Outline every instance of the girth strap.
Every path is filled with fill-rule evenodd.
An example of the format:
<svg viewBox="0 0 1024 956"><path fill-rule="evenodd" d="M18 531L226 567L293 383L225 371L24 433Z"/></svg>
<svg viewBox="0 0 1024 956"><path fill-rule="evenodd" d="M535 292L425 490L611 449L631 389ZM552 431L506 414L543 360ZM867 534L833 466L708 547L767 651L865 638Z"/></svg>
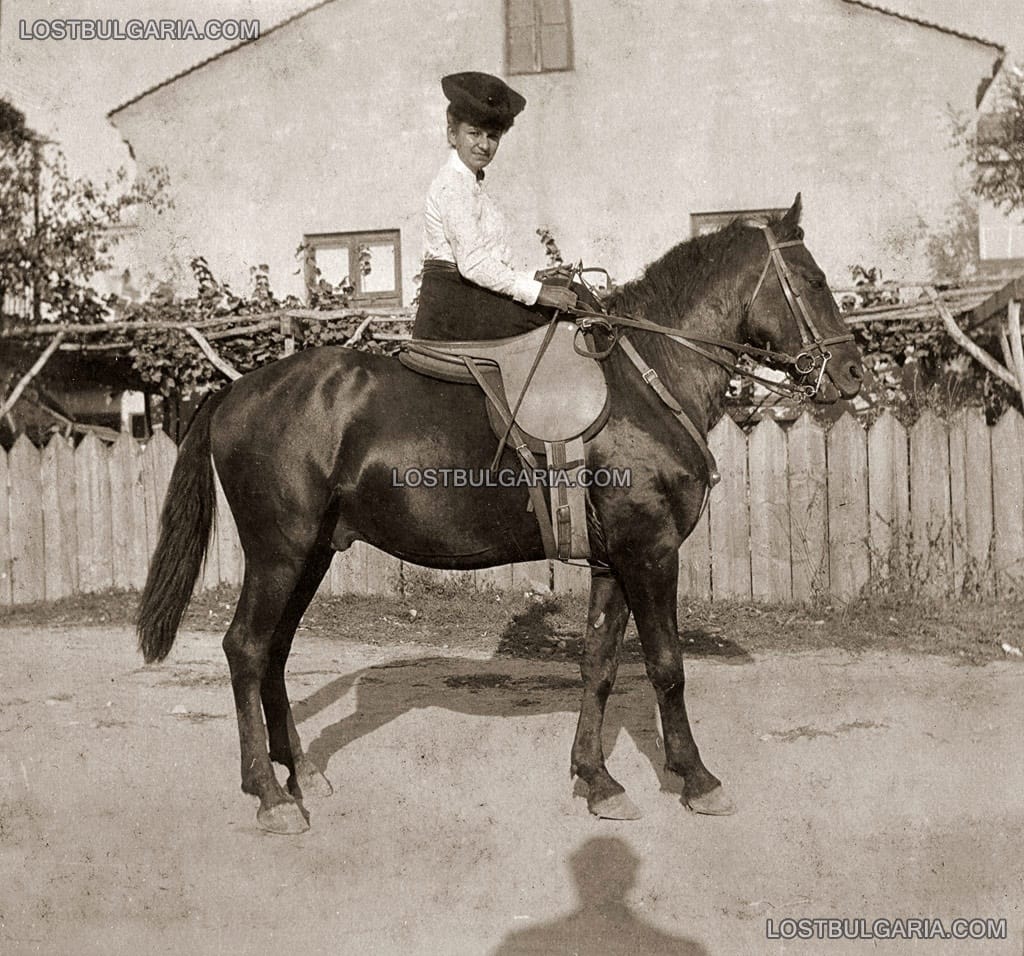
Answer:
<svg viewBox="0 0 1024 956"><path fill-rule="evenodd" d="M590 558L590 552L586 508L586 490L579 483L580 472L586 465L585 444L580 436L565 442L545 442L549 474L562 473L569 480L556 482L550 493L554 530L559 560L566 561L574 557Z"/></svg>

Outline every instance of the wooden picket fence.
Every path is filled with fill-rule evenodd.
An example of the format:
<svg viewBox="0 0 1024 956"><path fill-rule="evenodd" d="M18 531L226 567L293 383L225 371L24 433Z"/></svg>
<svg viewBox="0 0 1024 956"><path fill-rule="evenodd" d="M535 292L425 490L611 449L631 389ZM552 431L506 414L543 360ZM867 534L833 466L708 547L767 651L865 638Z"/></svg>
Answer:
<svg viewBox="0 0 1024 956"><path fill-rule="evenodd" d="M910 588L938 596L973 592L1007 594L1024 582L1024 418L1012 410L990 429L979 410L967 410L946 423L928 412L908 430L886 413L868 430L848 415L826 431L806 414L788 429L765 419L747 436L727 417L709 437L723 475L703 518L680 552L680 595L696 599L780 601L855 597L866 588ZM160 507L177 452L173 442L160 432L143 445L124 435L111 446L90 435L77 447L57 436L41 452L22 436L8 453L0 452L0 604L18 604L113 588L140 589L157 539ZM542 561L471 572L436 572L412 566L358 543L335 559L321 592L394 595L428 580L455 580L502 589L550 588L557 593L585 593L589 583L587 569ZM240 584L244 562L230 512L218 486L218 521L203 574L202 587Z"/></svg>

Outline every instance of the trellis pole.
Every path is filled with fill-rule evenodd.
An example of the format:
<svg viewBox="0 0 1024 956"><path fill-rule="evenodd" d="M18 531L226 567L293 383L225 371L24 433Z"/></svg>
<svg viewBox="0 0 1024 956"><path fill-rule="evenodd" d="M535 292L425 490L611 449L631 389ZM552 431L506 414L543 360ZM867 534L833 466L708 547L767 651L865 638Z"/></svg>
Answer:
<svg viewBox="0 0 1024 956"><path fill-rule="evenodd" d="M990 372L1012 388L1020 390L1024 383L1014 372L1000 364L970 338L957 324L949 308L942 302L934 288L925 286L924 291L935 308L951 338ZM1019 311L1018 306L1017 340L1020 344Z"/></svg>
<svg viewBox="0 0 1024 956"><path fill-rule="evenodd" d="M32 380L42 369L60 345L66 335L66 331L60 331L53 338L25 375L19 380L0 408L0 418L4 417L13 407Z"/></svg>

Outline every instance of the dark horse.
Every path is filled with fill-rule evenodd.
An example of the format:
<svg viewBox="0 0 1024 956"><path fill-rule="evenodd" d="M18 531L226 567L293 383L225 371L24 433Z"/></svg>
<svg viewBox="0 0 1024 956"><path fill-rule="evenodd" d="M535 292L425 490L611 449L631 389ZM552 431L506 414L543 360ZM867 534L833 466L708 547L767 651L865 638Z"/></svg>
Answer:
<svg viewBox="0 0 1024 956"><path fill-rule="evenodd" d="M524 487L411 488L394 479L396 469L488 468L496 443L476 386L439 382L415 374L394 359L332 346L305 351L249 373L204 402L182 444L166 497L160 536L137 617L141 648L148 663L168 655L203 561L215 508L214 465L232 511L245 557L244 583L225 642L238 718L243 791L259 797L258 823L272 832L296 833L309 827L302 796L330 793L330 785L302 750L285 687L285 668L297 624L337 552L359 539L402 559L433 568L472 569L544 558L541 536ZM631 817L639 814L605 767L600 731L629 613L635 616L649 677L659 701L667 768L684 777L683 801L696 812L729 813L733 805L699 755L685 708L683 656L677 630L678 549L698 520L710 476L702 450L617 347L603 363L613 406L607 424L588 446L591 468L630 469L630 488L592 488L589 494L594 571L582 665L582 705L571 757L571 770L587 784L589 809L601 816ZM862 370L820 268L801 241L800 199L768 232L744 221L678 245L610 297L609 309L665 328L795 355L807 346L807 328L834 346L826 366L789 368L796 381L815 379L821 402L858 393ZM699 354L656 332L630 330L629 337L704 436L721 416L729 372L706 356L727 359L729 352L712 345ZM276 780L272 760L289 769L287 791ZM513 453L505 451L502 467L517 468ZM772 233L786 252L773 252Z"/></svg>

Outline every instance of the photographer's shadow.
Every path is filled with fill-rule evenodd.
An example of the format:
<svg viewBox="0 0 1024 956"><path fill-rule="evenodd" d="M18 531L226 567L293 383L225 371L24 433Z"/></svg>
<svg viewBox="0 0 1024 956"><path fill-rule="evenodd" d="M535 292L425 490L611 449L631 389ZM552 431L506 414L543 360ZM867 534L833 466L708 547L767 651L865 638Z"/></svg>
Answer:
<svg viewBox="0 0 1024 956"><path fill-rule="evenodd" d="M632 909L626 898L634 886L640 861L624 841L616 837L597 837L587 841L570 856L569 863L576 886L579 904L576 910L563 917L507 935L491 956L554 956L558 954L576 954L580 956L609 956L642 954L646 956L709 956L707 949L696 941L667 933L652 925Z"/></svg>

